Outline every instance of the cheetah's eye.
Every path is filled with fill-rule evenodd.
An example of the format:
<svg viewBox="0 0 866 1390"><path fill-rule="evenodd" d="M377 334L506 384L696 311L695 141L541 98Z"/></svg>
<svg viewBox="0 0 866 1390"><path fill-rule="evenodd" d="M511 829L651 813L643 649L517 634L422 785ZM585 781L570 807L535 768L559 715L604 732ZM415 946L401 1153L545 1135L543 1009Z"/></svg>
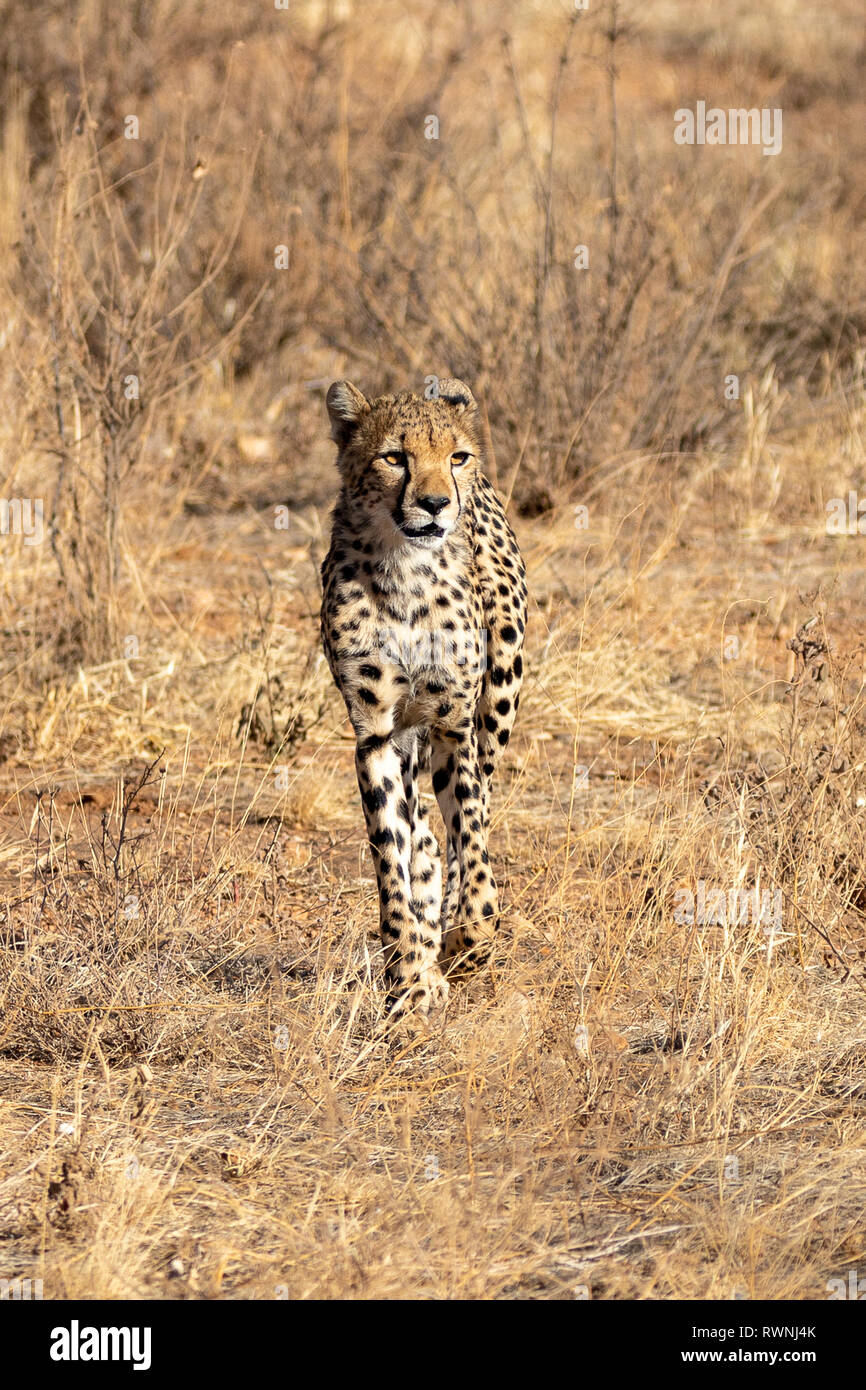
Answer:
<svg viewBox="0 0 866 1390"><path fill-rule="evenodd" d="M406 461L405 454L399 451L389 451L388 453L378 456L392 467L406 467Z"/></svg>
<svg viewBox="0 0 866 1390"><path fill-rule="evenodd" d="M461 466L467 462L471 456L469 452L462 451L460 452L456 452L451 455L451 462L457 466Z"/></svg>

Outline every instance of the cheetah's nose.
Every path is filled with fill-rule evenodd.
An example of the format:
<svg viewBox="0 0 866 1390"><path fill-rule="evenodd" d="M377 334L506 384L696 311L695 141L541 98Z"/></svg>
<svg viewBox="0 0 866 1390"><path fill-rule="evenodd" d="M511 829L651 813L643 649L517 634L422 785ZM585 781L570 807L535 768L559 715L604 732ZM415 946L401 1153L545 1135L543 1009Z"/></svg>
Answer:
<svg viewBox="0 0 866 1390"><path fill-rule="evenodd" d="M418 497L417 502L418 506L428 511L432 516L436 515L447 506L450 500L448 496L432 495Z"/></svg>

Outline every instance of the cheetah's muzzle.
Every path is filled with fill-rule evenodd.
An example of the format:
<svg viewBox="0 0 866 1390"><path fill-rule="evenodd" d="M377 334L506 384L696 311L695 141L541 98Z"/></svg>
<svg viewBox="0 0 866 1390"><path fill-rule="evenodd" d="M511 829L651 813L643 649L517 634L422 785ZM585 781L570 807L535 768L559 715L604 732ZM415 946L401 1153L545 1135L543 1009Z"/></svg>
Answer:
<svg viewBox="0 0 866 1390"><path fill-rule="evenodd" d="M342 480L328 555L323 566L322 637L327 658L356 734L356 770L378 884L381 934L392 1014L415 1008L425 1011L448 995L443 967L448 961L476 966L488 957L498 920L498 896L487 850L490 780L509 738L518 708L527 595L524 564L501 503L480 467L475 400L463 382L440 379L436 400L406 393L369 400L349 382L334 382L326 397ZM418 771L429 766L447 837L447 875L444 894L439 850L418 793Z"/></svg>

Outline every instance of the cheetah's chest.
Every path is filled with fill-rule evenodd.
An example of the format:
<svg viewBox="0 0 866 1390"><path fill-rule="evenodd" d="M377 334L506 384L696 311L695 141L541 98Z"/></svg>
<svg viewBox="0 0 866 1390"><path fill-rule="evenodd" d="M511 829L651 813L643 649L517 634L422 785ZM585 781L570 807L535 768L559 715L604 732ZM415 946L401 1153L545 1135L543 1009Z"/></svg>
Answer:
<svg viewBox="0 0 866 1390"><path fill-rule="evenodd" d="M364 721L375 724L378 711L392 719L395 728L450 726L455 719L464 717L477 705L486 659L486 633L483 623L483 607L477 578L462 550L450 551L441 564L438 556L400 557L400 561L356 570L340 593L333 594L335 614L343 628L341 663L343 680L364 707Z"/></svg>

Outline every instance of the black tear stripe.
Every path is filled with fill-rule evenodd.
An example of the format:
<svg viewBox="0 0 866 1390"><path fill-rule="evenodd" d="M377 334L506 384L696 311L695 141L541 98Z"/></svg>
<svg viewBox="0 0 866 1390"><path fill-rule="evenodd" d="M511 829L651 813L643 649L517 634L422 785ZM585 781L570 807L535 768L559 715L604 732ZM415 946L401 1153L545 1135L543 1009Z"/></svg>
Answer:
<svg viewBox="0 0 866 1390"><path fill-rule="evenodd" d="M394 514L395 519L398 525L402 525L404 519L403 514L403 503L409 479L409 470L408 466L404 470L403 479ZM401 449L405 458L405 432L401 437Z"/></svg>

